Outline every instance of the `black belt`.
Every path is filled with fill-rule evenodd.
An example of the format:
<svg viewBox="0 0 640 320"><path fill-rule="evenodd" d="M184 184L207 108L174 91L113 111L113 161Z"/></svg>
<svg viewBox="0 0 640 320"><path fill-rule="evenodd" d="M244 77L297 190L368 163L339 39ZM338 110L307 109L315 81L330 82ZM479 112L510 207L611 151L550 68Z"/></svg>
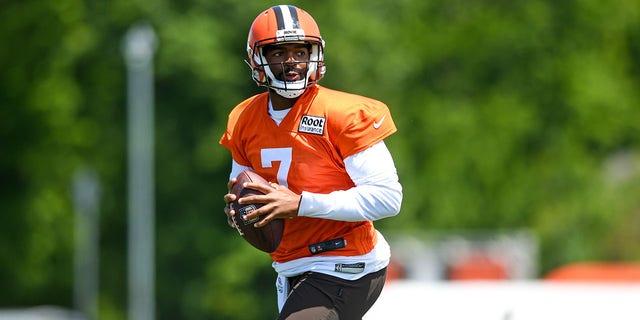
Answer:
<svg viewBox="0 0 640 320"><path fill-rule="evenodd" d="M346 247L346 240L343 238L337 238L335 239L328 240L321 242L312 244L308 246L309 250L312 255L318 254L324 252L340 249Z"/></svg>

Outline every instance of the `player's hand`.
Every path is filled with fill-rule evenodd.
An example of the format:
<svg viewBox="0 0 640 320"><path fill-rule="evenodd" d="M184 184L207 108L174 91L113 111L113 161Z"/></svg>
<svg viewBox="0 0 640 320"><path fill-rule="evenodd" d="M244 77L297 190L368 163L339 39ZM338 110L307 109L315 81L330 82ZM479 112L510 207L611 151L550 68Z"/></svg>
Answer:
<svg viewBox="0 0 640 320"><path fill-rule="evenodd" d="M233 216L235 215L235 210L233 210L230 203L236 200L236 196L228 191L228 193L224 195L224 200L225 204L224 211L227 217L227 222L229 226L235 228L235 224L233 220ZM235 184L237 180L236 178L232 178L228 183L228 190L231 190L233 185Z"/></svg>
<svg viewBox="0 0 640 320"><path fill-rule="evenodd" d="M259 203L264 205L251 213L247 214L246 220L251 220L260 216L264 216L262 220L256 223L254 227L261 227L267 224L274 219L278 219L293 218L298 216L299 205L301 199L301 195L295 193L285 186L274 183L270 183L268 186L255 183L247 183L245 187L262 192L265 195L253 195L244 197L238 200L240 204L251 204Z"/></svg>

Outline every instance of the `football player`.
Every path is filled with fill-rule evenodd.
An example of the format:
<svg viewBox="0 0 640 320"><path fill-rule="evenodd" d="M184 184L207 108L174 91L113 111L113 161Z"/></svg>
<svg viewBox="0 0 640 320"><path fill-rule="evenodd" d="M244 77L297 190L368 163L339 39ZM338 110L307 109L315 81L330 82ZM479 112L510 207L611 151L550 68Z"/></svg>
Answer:
<svg viewBox="0 0 640 320"><path fill-rule="evenodd" d="M240 203L263 203L262 207L247 215L246 220L264 216L255 226L259 228L274 219L285 219L284 236L277 250L270 253L277 276L276 286L278 295L279 319L361 319L379 297L385 281L391 250L381 233L375 229L373 221L397 215L401 209L402 189L393 159L383 140L397 130L388 107L382 102L362 96L334 90L317 85L325 73L324 54L325 43L313 17L300 8L289 5L278 5L261 12L252 23L247 40L248 61L254 82L267 88L266 92L250 97L236 106L230 113L226 130L219 142L231 152L232 160L229 188L236 182L235 178L242 170L251 169L272 183L268 186L252 184L246 185L265 194L244 197ZM226 217L236 214L229 205L236 197L229 193L224 196Z"/></svg>

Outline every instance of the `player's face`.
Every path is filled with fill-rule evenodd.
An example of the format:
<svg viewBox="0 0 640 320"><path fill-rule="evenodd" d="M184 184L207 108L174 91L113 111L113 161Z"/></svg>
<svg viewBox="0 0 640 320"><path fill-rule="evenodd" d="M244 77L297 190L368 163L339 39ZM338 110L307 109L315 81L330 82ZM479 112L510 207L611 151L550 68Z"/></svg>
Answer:
<svg viewBox="0 0 640 320"><path fill-rule="evenodd" d="M296 81L303 80L307 71L310 51L309 45L302 43L288 43L284 44L274 45L265 47L263 53L269 64L269 66L274 75L278 80L285 81Z"/></svg>

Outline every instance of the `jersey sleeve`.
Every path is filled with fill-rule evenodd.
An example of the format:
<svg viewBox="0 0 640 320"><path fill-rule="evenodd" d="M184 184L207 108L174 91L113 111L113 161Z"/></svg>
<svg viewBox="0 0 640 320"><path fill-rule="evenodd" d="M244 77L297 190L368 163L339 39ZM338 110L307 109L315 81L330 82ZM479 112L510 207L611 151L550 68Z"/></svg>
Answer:
<svg viewBox="0 0 640 320"><path fill-rule="evenodd" d="M243 142L241 135L239 133L245 130L246 122L242 119L250 116L251 112L250 108L254 105L262 102L266 103L266 96L263 94L254 96L244 101L235 107L229 114L226 128L218 143L228 149L231 153L232 159L242 166L250 166L250 162L242 146Z"/></svg>
<svg viewBox="0 0 640 320"><path fill-rule="evenodd" d="M333 130L336 134L330 137L338 147L340 153L343 158L351 156L368 148L397 131L389 109L385 104L379 101L371 99L362 98L359 102L352 104L347 108L341 109L341 115L342 119L335 119L338 121L333 122Z"/></svg>
<svg viewBox="0 0 640 320"><path fill-rule="evenodd" d="M239 164L245 166L249 166L249 161L244 155L241 149L238 145L239 141L234 137L236 118L234 118L232 113L229 117L227 127L224 132L219 141L219 143L230 151L232 156L232 159Z"/></svg>

